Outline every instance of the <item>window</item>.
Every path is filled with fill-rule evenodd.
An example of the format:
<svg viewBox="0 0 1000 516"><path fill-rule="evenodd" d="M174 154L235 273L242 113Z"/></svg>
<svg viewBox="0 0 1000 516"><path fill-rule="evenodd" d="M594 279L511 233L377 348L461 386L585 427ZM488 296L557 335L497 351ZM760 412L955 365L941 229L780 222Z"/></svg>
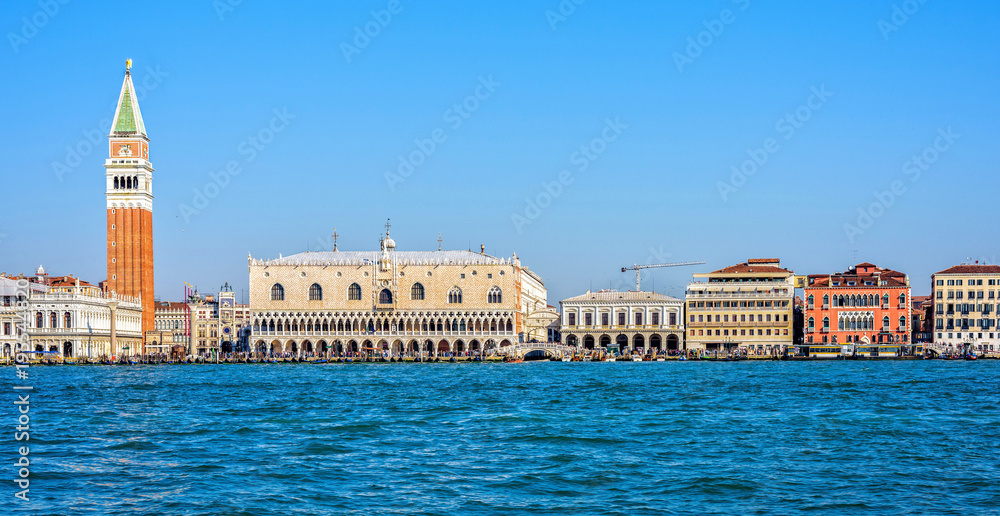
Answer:
<svg viewBox="0 0 1000 516"><path fill-rule="evenodd" d="M889 302L889 297L888 293L887 293L883 295L882 305L883 304L884 306L888 306Z"/></svg>
<svg viewBox="0 0 1000 516"><path fill-rule="evenodd" d="M502 292L500 288L494 285L488 292L487 299L488 303L502 303Z"/></svg>
<svg viewBox="0 0 1000 516"><path fill-rule="evenodd" d="M937 280L936 281L936 285L939 286L943 286L944 284L944 280L939 280L941 279Z"/></svg>
<svg viewBox="0 0 1000 516"><path fill-rule="evenodd" d="M602 324L604 326L608 326L609 324L609 318L610 318L608 313L603 313L601 314Z"/></svg>
<svg viewBox="0 0 1000 516"><path fill-rule="evenodd" d="M271 293L271 301L284 301L284 290L282 285L276 283L272 286Z"/></svg>
<svg viewBox="0 0 1000 516"><path fill-rule="evenodd" d="M425 295L424 288L421 283L414 283L411 288L411 300L423 300Z"/></svg>
<svg viewBox="0 0 1000 516"><path fill-rule="evenodd" d="M51 313L50 316L50 322L51 328L56 328L58 327L57 322L57 316L55 313Z"/></svg>
<svg viewBox="0 0 1000 516"><path fill-rule="evenodd" d="M322 300L322 289L316 282L310 286L309 291L309 301L317 301Z"/></svg>
<svg viewBox="0 0 1000 516"><path fill-rule="evenodd" d="M677 314L672 312L671 314L670 312L669 323L672 327L673 326L677 324Z"/></svg>
<svg viewBox="0 0 1000 516"><path fill-rule="evenodd" d="M830 323L830 321L828 317L824 317L823 322L823 330L825 331L829 331Z"/></svg>
<svg viewBox="0 0 1000 516"><path fill-rule="evenodd" d="M824 295L823 300L823 308L828 308L829 306L829 295Z"/></svg>
<svg viewBox="0 0 1000 516"><path fill-rule="evenodd" d="M815 321L813 317L808 318L807 331L809 332L813 332L815 328Z"/></svg>
<svg viewBox="0 0 1000 516"><path fill-rule="evenodd" d="M576 325L576 314L574 313L569 313L568 316L568 323L571 327Z"/></svg>
<svg viewBox="0 0 1000 516"><path fill-rule="evenodd" d="M590 313L586 313L585 316L585 325L590 327L593 323L592 314Z"/></svg>
<svg viewBox="0 0 1000 516"><path fill-rule="evenodd" d="M71 320L72 322L71 315L69 312L65 312L67 313L64 313L64 327L66 328L70 328L72 327Z"/></svg>
<svg viewBox="0 0 1000 516"><path fill-rule="evenodd" d="M904 330L906 326L906 317L904 316L900 316L899 321L899 327L900 331Z"/></svg>
<svg viewBox="0 0 1000 516"><path fill-rule="evenodd" d="M813 309L814 307L814 295L810 294L807 299L807 308L809 309Z"/></svg>
<svg viewBox="0 0 1000 516"><path fill-rule="evenodd" d="M348 289L348 300L353 301L357 301L361 300L362 296L362 291L360 286L356 283L352 283Z"/></svg>
<svg viewBox="0 0 1000 516"><path fill-rule="evenodd" d="M887 330L888 329L890 324L888 316L884 316L882 322L883 330Z"/></svg>
<svg viewBox="0 0 1000 516"><path fill-rule="evenodd" d="M627 323L625 322L626 314L623 312L619 312L618 315L618 325L624 325Z"/></svg>
<svg viewBox="0 0 1000 516"><path fill-rule="evenodd" d="M456 286L451 289L448 293L448 304L458 304L462 303L462 291Z"/></svg>
<svg viewBox="0 0 1000 516"><path fill-rule="evenodd" d="M379 292L379 304L392 304L392 292L387 288L384 289Z"/></svg>
<svg viewBox="0 0 1000 516"><path fill-rule="evenodd" d="M642 317L643 313L635 313L635 324L638 325L642 325L643 318Z"/></svg>
<svg viewBox="0 0 1000 516"><path fill-rule="evenodd" d="M661 315L657 312L653 312L651 315L651 324L655 325L659 325L659 315Z"/></svg>

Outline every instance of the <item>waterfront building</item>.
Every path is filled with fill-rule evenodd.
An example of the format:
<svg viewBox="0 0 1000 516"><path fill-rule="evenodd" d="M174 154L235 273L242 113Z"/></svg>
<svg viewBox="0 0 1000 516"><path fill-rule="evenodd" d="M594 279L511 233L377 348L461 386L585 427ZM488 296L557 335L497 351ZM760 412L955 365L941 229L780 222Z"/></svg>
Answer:
<svg viewBox="0 0 1000 516"><path fill-rule="evenodd" d="M634 291L601 290L597 292L589 292L560 301L560 308L562 325L560 330L566 344L586 349L613 348L625 354L634 351L644 354L655 352L682 350L684 334L683 300L652 292Z"/></svg>
<svg viewBox="0 0 1000 516"><path fill-rule="evenodd" d="M192 331L190 353L201 355L211 353L230 353L245 347L250 328L250 309L248 305L237 304L234 293L227 282L216 296L209 295L201 297L196 294L189 299L190 327Z"/></svg>
<svg viewBox="0 0 1000 516"><path fill-rule="evenodd" d="M147 349L156 348L155 353L171 353L174 346L183 346L187 354L229 353L247 348L250 325L250 310L249 305L237 303L235 294L227 282L217 295L199 295L196 291L188 297L187 302L157 302L155 330L147 334Z"/></svg>
<svg viewBox="0 0 1000 516"><path fill-rule="evenodd" d="M892 356L913 354L916 349L910 346L911 302L911 288L907 275L894 270L882 268L868 262L857 265L842 273L809 275L804 291L806 298L806 340L804 346L819 354L863 353L867 356Z"/></svg>
<svg viewBox="0 0 1000 516"><path fill-rule="evenodd" d="M338 251L308 252L272 259L255 259L248 257L253 350L262 352L307 353L391 352L395 354L430 354L476 352L507 346L533 338L546 339L547 325L529 325L529 319L539 320L538 313L547 311L546 290L541 278L522 264L516 254L509 258L498 258L481 251L397 251L387 227L385 237L381 239L379 251Z"/></svg>
<svg viewBox="0 0 1000 516"><path fill-rule="evenodd" d="M109 155L105 162L106 174L107 268L106 290L117 295L140 299L143 306L141 328L141 336L154 329L155 321L152 216L152 192L153 168L148 158L149 142L130 73L131 62L129 59L109 136Z"/></svg>
<svg viewBox="0 0 1000 516"><path fill-rule="evenodd" d="M940 349L950 347L957 352L971 348L977 351L992 352L1000 351L1000 312L997 308L1000 301L1000 265L986 265L975 263L954 266L932 275L932 295L934 299L934 319L933 342Z"/></svg>
<svg viewBox="0 0 1000 516"><path fill-rule="evenodd" d="M0 278L0 290L10 292L16 279L27 279L31 285L31 293L28 300L28 308L23 311L25 327L33 350L49 352L65 357L89 357L133 355L141 352L142 345L141 318L142 314L139 299L107 292L96 286L71 276L50 277L40 266L33 278L24 276ZM12 322L11 316L5 315L0 322ZM9 313L12 307L5 307L5 313ZM5 303L14 301L5 298ZM19 320L21 315L13 314ZM8 328L4 325L4 334Z"/></svg>
<svg viewBox="0 0 1000 516"><path fill-rule="evenodd" d="M911 296L911 343L929 343L933 341L933 334L934 316L933 314L934 302L932 294L927 296Z"/></svg>
<svg viewBox="0 0 1000 516"><path fill-rule="evenodd" d="M780 266L780 259L751 259L745 262L707 273L693 274L695 281L689 285L686 293L687 317L687 349L728 352L739 349L754 354L784 354L794 342L794 297L796 278L793 272Z"/></svg>
<svg viewBox="0 0 1000 516"><path fill-rule="evenodd" d="M185 350L189 349L190 335L190 309L187 303L179 302L157 301L155 307L154 330L147 333L147 353L171 354L173 346L184 346Z"/></svg>

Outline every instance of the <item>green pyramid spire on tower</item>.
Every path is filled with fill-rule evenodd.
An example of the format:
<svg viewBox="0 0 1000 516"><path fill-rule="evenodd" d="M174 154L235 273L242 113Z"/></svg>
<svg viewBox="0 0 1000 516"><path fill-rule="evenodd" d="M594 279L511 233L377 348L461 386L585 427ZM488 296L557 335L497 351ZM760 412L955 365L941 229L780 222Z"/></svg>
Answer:
<svg viewBox="0 0 1000 516"><path fill-rule="evenodd" d="M130 74L131 60L128 60L126 73L116 110L114 117L114 123L112 130L112 135L137 135L146 136L144 125Z"/></svg>

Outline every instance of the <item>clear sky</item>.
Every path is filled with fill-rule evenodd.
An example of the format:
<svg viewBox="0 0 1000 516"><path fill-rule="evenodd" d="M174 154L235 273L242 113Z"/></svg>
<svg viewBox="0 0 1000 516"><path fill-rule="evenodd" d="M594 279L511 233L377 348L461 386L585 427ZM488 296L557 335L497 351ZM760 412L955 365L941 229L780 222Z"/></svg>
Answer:
<svg viewBox="0 0 1000 516"><path fill-rule="evenodd" d="M0 126L4 207L0 216L0 271L29 273L42 263L54 274L74 274L94 283L105 278L104 144L127 59L131 58L154 165L156 292L161 299L179 300L186 280L208 294L228 280L239 291L248 285L246 255L268 258L322 248L336 226L341 250L374 250L387 217L399 250L435 250L439 232L447 249L486 249L489 254L518 257L547 282L550 304L592 288L632 288L633 275L619 272L626 264L705 259L707 265L661 270L647 275L643 286L680 297L693 272L709 271L754 257L776 257L799 274L842 271L855 262L869 261L910 274L915 294L929 293L929 274L969 259L998 262L1000 250L995 214L1000 152L1000 3L984 1L886 0L827 2L728 0L671 2L545 1L503 2L286 2L220 1L57 3L58 10L34 0L5 2L0 26L5 34L0 85L5 123ZM223 187L205 186L215 180L231 161L240 171Z"/></svg>

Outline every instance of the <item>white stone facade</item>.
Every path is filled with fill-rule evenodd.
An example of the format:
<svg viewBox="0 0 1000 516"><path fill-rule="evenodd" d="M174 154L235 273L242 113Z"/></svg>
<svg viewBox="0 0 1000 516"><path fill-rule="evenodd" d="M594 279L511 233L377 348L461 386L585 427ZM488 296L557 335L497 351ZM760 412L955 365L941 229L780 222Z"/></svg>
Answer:
<svg viewBox="0 0 1000 516"><path fill-rule="evenodd" d="M645 353L655 349L657 352L683 350L684 332L684 301L668 296L650 292L603 290L598 292L590 292L561 301L561 331L563 343L588 349L617 347L622 351L640 350Z"/></svg>
<svg viewBox="0 0 1000 516"><path fill-rule="evenodd" d="M50 356L75 357L91 357L112 356L111 342L111 306L115 306L115 314L116 356L142 353L141 308L138 298L105 294L96 286L84 284L48 286L33 282L27 308L22 312L32 351L47 351ZM22 316L14 313L13 306L5 307L0 323L20 321ZM3 344L3 352L8 355L13 348L12 342L5 340ZM9 278L0 278L4 283L17 281ZM5 323L0 333L6 329Z"/></svg>

